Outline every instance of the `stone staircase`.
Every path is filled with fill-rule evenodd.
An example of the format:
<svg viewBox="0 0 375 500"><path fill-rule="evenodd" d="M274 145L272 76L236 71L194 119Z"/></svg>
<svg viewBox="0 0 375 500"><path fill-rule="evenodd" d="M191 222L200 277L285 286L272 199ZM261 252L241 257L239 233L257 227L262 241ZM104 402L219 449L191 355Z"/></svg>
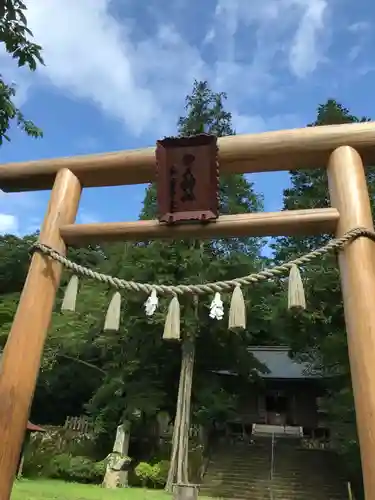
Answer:
<svg viewBox="0 0 375 500"><path fill-rule="evenodd" d="M337 470L337 460L334 455L329 452L320 450L304 450L299 447L300 440L295 438L280 438L275 441L274 454L274 472L271 480L272 442L271 437L254 437L252 443L222 444L213 451L200 491L200 496L250 500L347 500L345 482Z"/></svg>

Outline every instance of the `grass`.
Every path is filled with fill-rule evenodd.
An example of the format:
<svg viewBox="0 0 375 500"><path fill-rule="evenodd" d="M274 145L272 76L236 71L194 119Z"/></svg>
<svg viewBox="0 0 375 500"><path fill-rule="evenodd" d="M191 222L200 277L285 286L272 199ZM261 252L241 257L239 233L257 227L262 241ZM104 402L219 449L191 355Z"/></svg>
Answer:
<svg viewBox="0 0 375 500"><path fill-rule="evenodd" d="M23 479L16 482L13 489L11 500L167 500L171 500L171 495L166 493L162 490L151 490L139 488L129 488L114 490L108 490L104 489L99 486L87 485L50 480L31 480Z"/></svg>

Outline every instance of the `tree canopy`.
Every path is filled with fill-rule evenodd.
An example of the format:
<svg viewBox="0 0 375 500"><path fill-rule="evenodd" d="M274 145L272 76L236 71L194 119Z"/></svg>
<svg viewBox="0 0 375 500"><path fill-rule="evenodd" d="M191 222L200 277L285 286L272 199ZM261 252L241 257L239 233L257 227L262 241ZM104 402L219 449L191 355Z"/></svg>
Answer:
<svg viewBox="0 0 375 500"><path fill-rule="evenodd" d="M19 67L26 66L32 71L36 70L38 64L44 64L42 56L42 47L32 41L33 35L27 24L26 12L27 8L25 4L19 0L2 0L0 3L0 43L4 44L5 49L9 56L15 60ZM5 138L8 142L10 139L8 132L12 125L14 123L28 135L32 137L42 137L42 131L31 121L25 118L22 112L15 104L16 86L14 83L7 83L0 72L0 146Z"/></svg>

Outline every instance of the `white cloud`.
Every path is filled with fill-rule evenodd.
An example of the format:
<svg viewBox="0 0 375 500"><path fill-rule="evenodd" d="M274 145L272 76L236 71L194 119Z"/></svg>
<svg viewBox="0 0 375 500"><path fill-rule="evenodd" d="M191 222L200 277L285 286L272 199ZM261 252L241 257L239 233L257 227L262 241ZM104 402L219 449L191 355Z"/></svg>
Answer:
<svg viewBox="0 0 375 500"><path fill-rule="evenodd" d="M76 97L91 100L106 113L123 122L134 135L138 135L148 129L155 128L155 122L162 128L168 125L168 119L164 119L172 103L175 109L173 97L183 95L194 78L200 76L200 68L204 67L198 50L190 46L179 34L172 25L158 25L152 36L133 42L138 36L132 26L132 20L124 18L120 21L110 14L111 1L107 0L79 0L66 0L62 3L58 0L40 0L36 2L28 1L28 23L34 34L35 38L43 47L46 66L37 71L36 83L47 82Z"/></svg>
<svg viewBox="0 0 375 500"><path fill-rule="evenodd" d="M2 213L0 213L0 234L14 234L18 232L19 227L19 223L18 218L14 215Z"/></svg>
<svg viewBox="0 0 375 500"><path fill-rule="evenodd" d="M110 116L124 123L129 132L138 135L145 133L156 135L171 133L175 126L176 114L182 103L182 98L190 89L194 78L207 78L215 88L228 92L236 106L245 101L251 104L251 100L266 92L274 93L277 82L274 65L282 61L295 77L302 77L314 71L323 56L322 34L328 29L324 24L328 0L217 0L216 9L202 39L193 43L190 34L195 28L189 25L177 31L174 17L175 7L163 11L164 20L156 20L146 31L142 22L144 15L150 11L140 2L137 6L137 19L115 16L112 9L116 3L109 0L41 0L36 1L27 0L29 25L34 33L36 41L44 47L45 68L38 70L34 78L24 72L26 80L24 90L32 85L50 84L75 97L89 100ZM190 0L189 8L196 10L198 17L201 7L201 0ZM203 47L212 48L209 63L203 54ZM126 15L126 5L121 4Z"/></svg>
<svg viewBox="0 0 375 500"><path fill-rule="evenodd" d="M274 130L295 128L305 126L297 115L293 114L276 115L266 120L260 115L249 116L240 114L235 112L233 115L233 124L234 128L238 134L257 133L264 131L265 129L270 130Z"/></svg>
<svg viewBox="0 0 375 500"><path fill-rule="evenodd" d="M363 53L364 53L367 46L373 46L373 41L372 39L373 35L373 31L371 23L367 21L359 21L349 25L347 29L352 36L354 42L351 48L349 49L348 58L351 63L358 60ZM363 68L363 64L357 71L359 75L365 75L369 70ZM368 64L365 65L368 67Z"/></svg>
<svg viewBox="0 0 375 500"><path fill-rule="evenodd" d="M358 21L348 26L348 30L353 33L362 33L371 29L371 23L367 21Z"/></svg>
<svg viewBox="0 0 375 500"><path fill-rule="evenodd" d="M220 22L220 27L217 31L217 39L222 41L224 32L225 41L223 45L227 46L226 54L231 57L234 44L234 36L242 25L248 30L253 30L255 34L255 52L253 56L253 65L266 72L271 69L271 64L284 52L288 57L289 69L296 77L301 78L313 72L324 57L325 40L328 28L325 22L328 9L328 0L255 0L248 2L241 0L218 0L216 15Z"/></svg>
<svg viewBox="0 0 375 500"><path fill-rule="evenodd" d="M49 195L47 192L41 193L26 192L16 193L5 193L0 190L0 232L4 233L23 234L30 234L39 229L46 209Z"/></svg>
<svg viewBox="0 0 375 500"><path fill-rule="evenodd" d="M96 0L94 4L91 0L66 0L62 2L54 0L41 0L37 2L28 2L28 20L35 37L44 48L44 58L47 66L39 72L53 84L72 93L77 97L90 99L104 110L135 128L135 133L139 132L145 120L152 118L155 112L153 97L150 91L137 85L134 71L131 62L133 48L127 39L126 26L122 27L108 12L109 1Z"/></svg>
<svg viewBox="0 0 375 500"><path fill-rule="evenodd" d="M294 74L299 77L303 77L313 72L319 63L324 60L322 50L324 46L318 42L323 36L325 27L324 20L327 9L327 2L324 0L302 0L296 1L303 12L290 50L290 65Z"/></svg>
<svg viewBox="0 0 375 500"><path fill-rule="evenodd" d="M357 59L360 54L362 48L361 45L355 45L349 50L348 57L349 61L351 61L351 62Z"/></svg>
<svg viewBox="0 0 375 500"><path fill-rule="evenodd" d="M105 114L124 125L129 135L147 134L153 137L174 133L176 118L182 110L183 97L190 90L193 79L207 78L214 89L227 92L235 129L239 133L250 133L270 129L300 126L305 122L292 113L281 114L286 89L293 98L294 85L307 76L310 84L322 62L327 62L327 51L332 29L329 22L338 3L325 0L216 0L216 9L202 15L202 0L158 1L158 11L146 2L131 2L127 0L27 0L29 24L35 35L35 40L43 46L46 66L33 74L16 67L8 56L0 56L1 70L7 78L19 82L19 104L26 99L30 90L51 85L69 96L91 102ZM20 233L38 229L49 195L23 194L0 195L0 212L12 218ZM77 139L74 152L102 150L101 142L88 135ZM365 32L369 33L368 26L363 22L345 26L343 31L359 45ZM80 211L79 222L92 222L99 219L95 214ZM358 55L354 49L343 56L355 59ZM194 25L182 15L188 8ZM362 66L363 74L374 69L367 64ZM144 191L139 191L134 204L139 203ZM264 103L273 111L264 116ZM120 5L121 11L114 13L113 7ZM176 12L180 9L180 25Z"/></svg>

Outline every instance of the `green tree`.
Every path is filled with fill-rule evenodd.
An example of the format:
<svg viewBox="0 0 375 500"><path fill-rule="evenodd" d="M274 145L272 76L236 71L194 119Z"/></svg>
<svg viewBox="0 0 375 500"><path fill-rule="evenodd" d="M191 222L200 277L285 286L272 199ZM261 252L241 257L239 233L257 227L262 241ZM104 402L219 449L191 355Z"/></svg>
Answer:
<svg viewBox="0 0 375 500"><path fill-rule="evenodd" d="M29 253L30 247L35 240L35 235L28 235L22 238L11 235L0 236L0 338L0 352L5 344L7 337L17 306L20 294L26 277L29 261Z"/></svg>
<svg viewBox="0 0 375 500"><path fill-rule="evenodd" d="M27 25L27 20L25 14L27 9L25 4L19 0L2 0L0 3L0 43L3 43L6 51L12 58L16 60L19 66L26 66L32 71L36 70L38 63L43 64L41 53L42 47L30 41L33 35ZM16 105L14 100L16 93L16 89L15 85L6 83L0 72L0 146L4 139L10 141L8 131L14 121L27 135L34 137L42 137L42 131L31 121L26 119L21 111Z"/></svg>
<svg viewBox="0 0 375 500"><path fill-rule="evenodd" d="M105 310L105 295L99 293L96 287L89 283L80 290L77 314L61 314L59 310L61 303L63 288L58 292L56 308L46 344L32 409L32 418L41 423L63 423L67 415L83 412L85 404L90 398L104 374L100 370L100 360L92 342L88 341L90 334L94 336L93 330L97 324L96 309ZM30 261L30 249L38 235L34 234L21 237L6 235L0 237L0 351L4 348L27 274ZM95 247L78 249L70 248L69 257L76 262L85 265L95 267L104 257L100 249ZM63 287L70 276L64 274L62 281ZM82 380L80 384L73 383L78 378Z"/></svg>
<svg viewBox="0 0 375 500"><path fill-rule="evenodd" d="M178 136L190 136L202 133L208 133L221 137L235 134L231 121L232 117L230 112L225 111L224 106L227 96L224 92L215 92L210 89L207 81L194 81L192 92L185 98L185 105L186 115L178 119ZM263 210L263 197L254 192L254 185L242 174L221 176L220 181L219 202L221 214L247 213ZM157 216L156 198L156 187L153 183L147 190L141 215L141 219L151 219ZM263 242L253 239L247 239L247 243L250 247L249 251L257 254Z"/></svg>
<svg viewBox="0 0 375 500"><path fill-rule="evenodd" d="M357 476L360 469L359 452L356 434L354 410L342 300L337 262L335 256L329 256L322 261L310 264L303 270L307 291L308 308L306 314L294 316L287 315L279 308L280 298L275 296L275 314L283 318L284 341L288 343L295 355L308 361L315 367L323 370L326 374L333 375L327 381L328 396L324 404L328 412L333 442L338 450L345 456L346 463L351 465L351 473ZM284 210L313 208L323 208L329 206L328 182L325 169L291 171L291 187L284 191ZM284 237L278 238L274 247L276 261L284 261L308 252L323 244L334 235L322 235L311 237ZM330 99L318 107L316 121L308 126L315 126L368 121L366 117L358 118L351 114L349 110L334 100ZM374 201L375 187L374 168L368 168L366 172L371 197Z"/></svg>
<svg viewBox="0 0 375 500"><path fill-rule="evenodd" d="M146 318L142 306L145 296L127 293L124 304L121 331L113 337L101 333L97 339L103 350L104 367L109 374L92 399L90 409L108 429L113 428L125 419L132 420L132 430L140 417L144 423L150 418L154 418L158 410L166 410L171 414L175 414L181 358L181 351L178 344L171 344L162 340L166 311L170 297L160 298L160 307L151 319ZM231 241L222 240L202 243L198 241L146 242L135 245L113 245L105 250L108 259L105 265L108 272L126 279L151 283L178 284L199 283L237 277L258 269L261 264L258 240L246 239ZM249 331L238 337L227 332L227 319L222 322L209 319L208 306L212 298L206 296L199 301L197 318L192 298L181 299L182 351L187 352L187 346L197 346L192 397L193 415L201 420L208 412L201 412L207 385L202 382L211 380L210 386L217 396L212 398L221 408L226 407L222 400L226 398L216 381L209 377L210 370L233 368L247 381L256 363L251 355L247 353L246 346L252 341L252 332L257 339L267 330L267 319L270 315L266 298L257 300L252 290L252 299L260 305L252 311ZM192 94L186 98L186 117L178 119L178 133L182 135L193 135L202 131L219 135L233 133L230 114L224 110L225 94L216 93L209 89L207 82L194 82ZM242 175L222 179L220 185L220 213L254 212L262 208L262 198L254 192L253 185ZM155 189L153 185L147 189L141 218L156 218ZM231 397L228 393L228 403Z"/></svg>
<svg viewBox="0 0 375 500"><path fill-rule="evenodd" d="M148 282L152 281L174 284L178 283L185 284L234 278L256 270L261 264L260 253L261 241L253 238L215 240L206 242L194 241L173 241L167 247L164 242L155 241L148 244L148 251L154 255L152 262L160 262L155 268L156 272L149 271L154 275L147 276ZM184 332L196 337L197 347L195 362L195 380L203 379L207 381L207 373L213 369L228 368L228 364L246 377L253 366L243 347L244 342L249 344L254 338L260 338L266 329L261 313L267 312L266 301L259 295L259 314L252 312L249 330L240 339L230 338L225 323L212 321L208 316L208 304L201 303L211 301L210 297L202 298L199 308L199 321L195 319L191 305L183 303ZM226 93L214 92L209 86L207 81L194 81L192 91L185 99L186 115L178 119L178 136L191 136L201 133L209 133L218 137L235 134L231 121L231 113L225 110ZM246 213L260 211L263 207L263 198L254 191L253 183L248 181L243 174L221 177L219 187L219 214ZM155 186L151 185L146 193L141 218L154 218L156 214L156 205ZM202 400L195 389L193 389L193 410L199 412L194 403ZM216 353L212 360L203 353L208 351ZM163 280L163 274L166 270L166 275ZM196 388L200 387L198 382Z"/></svg>
<svg viewBox="0 0 375 500"><path fill-rule="evenodd" d="M100 351L94 341L100 333L107 304L107 290L94 283L82 280L79 287L76 309L74 313L67 312L61 313L61 307L64 291L71 276L69 272L63 274L60 288L57 295L56 302L42 360L41 370L38 379L37 386L32 408L32 416L41 423L62 424L67 416L79 416L85 412L87 403L100 385L106 373L103 368L103 362ZM106 257L101 248L97 246L89 246L85 248L79 248L69 247L68 256L74 262L94 269L98 267L105 261ZM76 384L75 380L80 380L80 384Z"/></svg>

